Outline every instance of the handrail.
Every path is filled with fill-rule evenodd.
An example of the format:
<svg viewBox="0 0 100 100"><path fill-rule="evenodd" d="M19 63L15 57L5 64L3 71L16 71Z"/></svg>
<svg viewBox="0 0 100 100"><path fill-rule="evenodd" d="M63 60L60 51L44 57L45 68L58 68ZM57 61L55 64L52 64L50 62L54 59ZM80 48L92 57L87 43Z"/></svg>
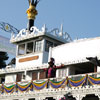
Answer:
<svg viewBox="0 0 100 100"><path fill-rule="evenodd" d="M65 77L61 77L57 78L56 77L52 78L48 78L36 80L33 81L45 80L50 79L62 79L67 77L70 78L79 77L77 76L81 77L80 76L93 75L100 74L100 72L95 72L93 73L87 73L83 74L71 75ZM23 80L25 81L20 81L23 82L28 82L33 80ZM10 84L15 83L17 82L13 82L9 83L3 83L6 84Z"/></svg>
<svg viewBox="0 0 100 100"><path fill-rule="evenodd" d="M83 87L87 85L100 85L100 73L90 73L86 74L72 75L71 76L59 78L51 78L36 80L23 81L19 82L10 83L6 83L0 84L0 93L9 93L18 92L16 93L21 92L32 91L45 89L49 89L54 88L52 89L65 88L77 87L81 86Z"/></svg>

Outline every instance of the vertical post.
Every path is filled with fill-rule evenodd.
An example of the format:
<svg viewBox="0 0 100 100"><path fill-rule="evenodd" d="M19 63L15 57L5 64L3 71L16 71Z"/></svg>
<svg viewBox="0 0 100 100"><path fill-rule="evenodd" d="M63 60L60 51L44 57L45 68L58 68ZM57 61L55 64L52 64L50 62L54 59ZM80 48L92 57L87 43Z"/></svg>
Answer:
<svg viewBox="0 0 100 100"><path fill-rule="evenodd" d="M100 72L100 66L97 66L97 72Z"/></svg>
<svg viewBox="0 0 100 100"><path fill-rule="evenodd" d="M75 95L77 96L72 96L76 98L76 100L83 100L81 99L85 96L83 95Z"/></svg>
<svg viewBox="0 0 100 100"><path fill-rule="evenodd" d="M49 61L52 56L52 47L50 47L49 50L48 62L49 62Z"/></svg>
<svg viewBox="0 0 100 100"><path fill-rule="evenodd" d="M99 72L97 75L97 77L100 77L100 66L97 66L97 72Z"/></svg>
<svg viewBox="0 0 100 100"><path fill-rule="evenodd" d="M28 24L27 30L28 29L30 32L30 28L35 25L34 24L35 17L37 14L37 12L36 7L39 1L35 0L36 1L32 0L32 3L31 0L29 0L29 7L26 12L27 13L28 21L29 19Z"/></svg>
<svg viewBox="0 0 100 100"><path fill-rule="evenodd" d="M69 74L70 70L70 67L67 67L67 71L66 76L69 76L70 72Z"/></svg>
<svg viewBox="0 0 100 100"><path fill-rule="evenodd" d="M25 79L26 81L27 75L27 70L24 71Z"/></svg>
<svg viewBox="0 0 100 100"><path fill-rule="evenodd" d="M31 27L34 26L34 20L33 19L29 19L28 24L28 29L29 31Z"/></svg>
<svg viewBox="0 0 100 100"><path fill-rule="evenodd" d="M97 72L97 66L94 66L94 72Z"/></svg>

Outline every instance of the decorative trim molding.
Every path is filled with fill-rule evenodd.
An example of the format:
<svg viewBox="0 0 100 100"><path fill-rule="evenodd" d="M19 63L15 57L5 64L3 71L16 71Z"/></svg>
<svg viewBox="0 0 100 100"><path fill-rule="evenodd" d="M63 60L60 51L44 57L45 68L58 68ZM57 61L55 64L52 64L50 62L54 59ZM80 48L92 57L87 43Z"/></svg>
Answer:
<svg viewBox="0 0 100 100"><path fill-rule="evenodd" d="M36 27L35 26L31 27L30 31L31 29L31 33L29 30L25 29L20 30L20 31L17 35L12 33L11 39L10 42L15 43L19 41L20 41L31 38L43 35L46 35L57 39L64 42L72 41L72 40L70 36L67 32L63 32L63 30L60 31L58 28L56 28L50 31L47 31L47 29L45 25L40 29L42 30L40 30Z"/></svg>
<svg viewBox="0 0 100 100"><path fill-rule="evenodd" d="M45 89L33 92L31 91L22 93L22 92L15 93L9 94L0 94L0 100L8 98L8 100L11 100L11 98L23 98L23 97L27 98L34 97L32 98L37 98L37 99L41 98L41 100L46 98L47 97L53 97L53 98L58 100L62 97L67 93L70 92L72 96L73 97L77 99L75 100L83 100L81 99L87 95L91 94L95 94L93 95L98 96L100 99L100 88L95 87L91 88L87 87L88 88L82 88L82 87L79 89L71 89L71 90L67 88L65 89L56 89L58 90L52 89Z"/></svg>

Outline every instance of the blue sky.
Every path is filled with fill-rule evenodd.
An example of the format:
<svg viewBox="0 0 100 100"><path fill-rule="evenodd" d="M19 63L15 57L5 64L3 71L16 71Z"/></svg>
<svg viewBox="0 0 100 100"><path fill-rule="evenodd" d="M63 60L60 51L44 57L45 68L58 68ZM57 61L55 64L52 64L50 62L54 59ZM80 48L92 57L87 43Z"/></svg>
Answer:
<svg viewBox="0 0 100 100"><path fill-rule="evenodd" d="M50 30L54 28L60 28L61 23L63 23L64 31L69 33L73 40L77 38L87 38L96 37L100 36L100 0L41 0L37 6L38 14L35 21L35 26L39 28L40 30L44 23L47 27L49 31ZM0 21L8 22L9 23L15 27L19 29L22 29L27 27L27 21L28 23L26 11L29 5L28 2L28 0L0 0ZM0 30L0 35L4 35L9 37L10 35L10 33L5 33L4 31Z"/></svg>
<svg viewBox="0 0 100 100"><path fill-rule="evenodd" d="M79 39L82 38L89 38L96 37L100 36L100 0L41 0L37 6L38 14L35 21L35 26L41 29L41 28L45 23L47 27L49 31L50 30L54 28L60 28L60 26L63 22L63 25L64 31L69 33L73 40L77 38ZM26 11L29 6L28 1L29 0L0 0L0 21L6 22L10 24L19 29L22 29L27 27L27 23L28 21ZM1 30L0 31L0 35L11 38L10 37L10 33L7 33Z"/></svg>

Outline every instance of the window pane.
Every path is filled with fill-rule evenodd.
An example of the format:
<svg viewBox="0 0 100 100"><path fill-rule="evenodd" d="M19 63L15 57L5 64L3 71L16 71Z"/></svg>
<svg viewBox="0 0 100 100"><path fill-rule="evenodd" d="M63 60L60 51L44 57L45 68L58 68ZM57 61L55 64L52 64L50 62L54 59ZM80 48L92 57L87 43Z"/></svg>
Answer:
<svg viewBox="0 0 100 100"><path fill-rule="evenodd" d="M36 41L35 48L35 52L37 52L41 51L42 41Z"/></svg>
<svg viewBox="0 0 100 100"><path fill-rule="evenodd" d="M27 47L26 51L27 55L28 53L32 53L33 51L33 42L29 42L31 43L27 43Z"/></svg>
<svg viewBox="0 0 100 100"><path fill-rule="evenodd" d="M18 51L18 55L22 55L25 54L25 44L21 44L20 46L19 44Z"/></svg>
<svg viewBox="0 0 100 100"><path fill-rule="evenodd" d="M49 52L47 51L49 51L49 47L53 47L53 43L49 41L46 40L45 51Z"/></svg>

